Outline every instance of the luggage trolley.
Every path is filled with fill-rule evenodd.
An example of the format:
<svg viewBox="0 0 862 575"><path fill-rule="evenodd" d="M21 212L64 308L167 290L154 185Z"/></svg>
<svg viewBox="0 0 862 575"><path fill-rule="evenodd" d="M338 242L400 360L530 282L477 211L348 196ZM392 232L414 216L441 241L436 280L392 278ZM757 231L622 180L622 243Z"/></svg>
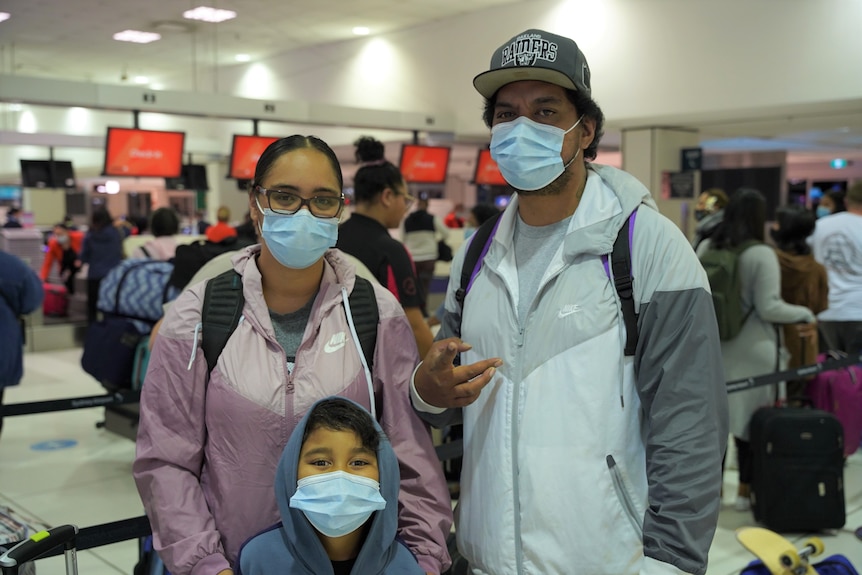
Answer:
<svg viewBox="0 0 862 575"><path fill-rule="evenodd" d="M79 529L75 525L67 524L38 532L7 550L0 557L0 572L4 575L17 575L21 566L26 563L35 560L56 547L62 545L64 549L66 571L67 575L77 575L76 537Z"/></svg>

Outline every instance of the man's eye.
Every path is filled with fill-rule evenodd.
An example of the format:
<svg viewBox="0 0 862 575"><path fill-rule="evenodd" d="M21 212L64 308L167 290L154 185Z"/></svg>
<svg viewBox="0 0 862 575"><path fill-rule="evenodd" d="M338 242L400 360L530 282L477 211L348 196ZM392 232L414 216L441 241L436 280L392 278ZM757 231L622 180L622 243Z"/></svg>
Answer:
<svg viewBox="0 0 862 575"><path fill-rule="evenodd" d="M544 117L548 117L554 114L556 110L546 109L542 109L537 112L537 115Z"/></svg>

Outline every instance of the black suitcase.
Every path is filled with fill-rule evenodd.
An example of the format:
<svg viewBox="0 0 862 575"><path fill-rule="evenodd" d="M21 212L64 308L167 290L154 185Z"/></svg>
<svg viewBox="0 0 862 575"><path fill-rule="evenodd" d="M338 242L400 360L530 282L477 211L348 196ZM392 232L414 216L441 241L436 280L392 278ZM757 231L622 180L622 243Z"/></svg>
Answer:
<svg viewBox="0 0 862 575"><path fill-rule="evenodd" d="M751 495L754 518L770 529L781 532L800 532L842 528L846 520L843 481L843 429L836 417L824 411L809 408L767 407L756 411L751 420L751 444L754 462Z"/></svg>

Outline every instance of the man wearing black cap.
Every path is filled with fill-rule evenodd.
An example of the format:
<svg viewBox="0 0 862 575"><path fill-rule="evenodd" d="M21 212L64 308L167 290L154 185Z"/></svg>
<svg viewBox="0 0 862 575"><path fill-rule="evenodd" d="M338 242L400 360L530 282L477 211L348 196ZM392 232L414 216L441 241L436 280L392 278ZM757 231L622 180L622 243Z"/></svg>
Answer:
<svg viewBox="0 0 862 575"><path fill-rule="evenodd" d="M414 407L434 426L464 419L464 452L457 529L459 547L476 574L704 574L720 507L721 463L727 440L727 401L718 332L707 279L685 236L658 211L649 191L629 173L593 163L605 118L591 95L590 68L575 41L540 30L526 30L493 52L489 70L475 77L473 84L486 101L484 117L491 130L491 155L518 195L503 214L461 306L455 296L466 251L462 249L454 259L439 339L416 372L410 389ZM630 248L635 317L622 310L631 293L614 286L626 271L607 262L617 237ZM452 367L459 352L462 366Z"/></svg>

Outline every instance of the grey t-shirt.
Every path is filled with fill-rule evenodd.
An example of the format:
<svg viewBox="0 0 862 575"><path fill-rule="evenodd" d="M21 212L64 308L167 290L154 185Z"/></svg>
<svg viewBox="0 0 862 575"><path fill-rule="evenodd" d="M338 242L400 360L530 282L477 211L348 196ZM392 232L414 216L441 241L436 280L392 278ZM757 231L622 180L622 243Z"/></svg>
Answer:
<svg viewBox="0 0 862 575"><path fill-rule="evenodd" d="M518 316L521 329L525 324L526 316L538 291L542 279L551 259L562 244L572 216L550 225L536 227L525 224L519 214L515 220L514 241L515 254L519 286Z"/></svg>
<svg viewBox="0 0 862 575"><path fill-rule="evenodd" d="M269 312L275 334L277 340L284 350L287 357L287 364L288 372L292 373L295 363L297 349L301 343L304 332L309 320L312 308L317 294L304 306L295 312L284 314L280 314L276 313L271 310Z"/></svg>

